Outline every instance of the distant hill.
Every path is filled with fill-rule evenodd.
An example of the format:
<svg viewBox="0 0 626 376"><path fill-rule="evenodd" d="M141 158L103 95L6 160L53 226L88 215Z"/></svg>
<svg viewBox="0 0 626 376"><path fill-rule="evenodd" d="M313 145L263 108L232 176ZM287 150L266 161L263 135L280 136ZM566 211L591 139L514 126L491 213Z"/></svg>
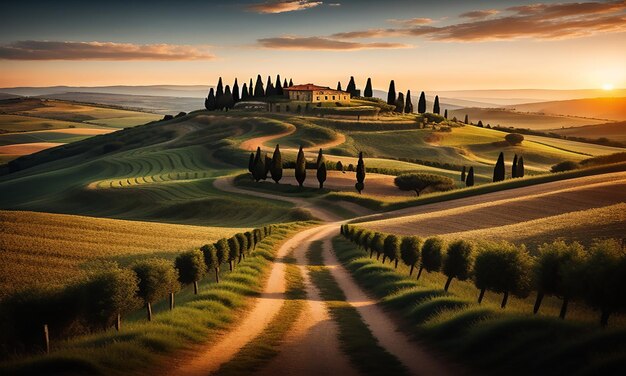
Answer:
<svg viewBox="0 0 626 376"><path fill-rule="evenodd" d="M620 121L622 122L609 123L562 129L558 129L551 131L555 133L570 137L581 137L593 139L604 138L621 142L626 142L626 121Z"/></svg>
<svg viewBox="0 0 626 376"><path fill-rule="evenodd" d="M523 128L538 130L542 130L586 126L586 125L603 123L605 121L594 119L549 114L531 113L516 112L511 109L501 108L461 108L463 109L449 110L449 118L455 117L462 121L467 113L470 122L477 123L480 119L485 125L489 124L493 126L498 125L506 127Z"/></svg>
<svg viewBox="0 0 626 376"><path fill-rule="evenodd" d="M626 120L626 97L619 98L590 98L571 100L521 104L507 107L519 112L529 112L549 114L573 116L600 119L615 120L617 121Z"/></svg>
<svg viewBox="0 0 626 376"><path fill-rule="evenodd" d="M19 97L19 95L4 93L0 93L0 100L10 99Z"/></svg>
<svg viewBox="0 0 626 376"><path fill-rule="evenodd" d="M67 93L97 93L110 94L133 95L163 96L172 97L191 97L200 98L206 96L211 86L205 85L155 85L151 86L113 86L91 87L60 86L48 87L28 87L0 88L0 92L17 95L26 96L40 96Z"/></svg>
<svg viewBox="0 0 626 376"><path fill-rule="evenodd" d="M435 93L441 97L459 99L489 103L493 103L502 106L507 106L517 104L567 100L591 98L626 97L626 89L616 89L608 91L597 89L565 90L525 89L514 89L508 90L464 90L440 91Z"/></svg>

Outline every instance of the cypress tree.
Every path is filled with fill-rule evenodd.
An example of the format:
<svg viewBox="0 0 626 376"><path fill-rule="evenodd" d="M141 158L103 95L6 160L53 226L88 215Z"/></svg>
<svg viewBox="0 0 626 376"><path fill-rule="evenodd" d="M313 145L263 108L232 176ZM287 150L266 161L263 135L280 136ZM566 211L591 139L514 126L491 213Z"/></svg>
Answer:
<svg viewBox="0 0 626 376"><path fill-rule="evenodd" d="M288 86L287 80L285 78L284 81L283 88L287 88Z"/></svg>
<svg viewBox="0 0 626 376"><path fill-rule="evenodd" d="M269 75L266 86L265 95L267 97L275 95L275 92L274 87L271 81L271 77Z"/></svg>
<svg viewBox="0 0 626 376"><path fill-rule="evenodd" d="M241 99L242 100L244 101L249 99L248 88L247 90L247 85L248 84L244 83L242 88L242 92Z"/></svg>
<svg viewBox="0 0 626 376"><path fill-rule="evenodd" d="M501 152L494 168L493 178L493 182L503 181L505 178L505 171L504 156L502 152Z"/></svg>
<svg viewBox="0 0 626 376"><path fill-rule="evenodd" d="M255 157L254 153L250 153L250 155L248 165L248 171L253 174L254 169Z"/></svg>
<svg viewBox="0 0 626 376"><path fill-rule="evenodd" d="M295 175L296 179L298 182L300 187L303 187L303 184L306 178L306 161L302 146L300 146L299 151L297 155L297 157L295 169Z"/></svg>
<svg viewBox="0 0 626 376"><path fill-rule="evenodd" d="M404 113L404 107L405 103L404 94L400 92L397 97L395 105L396 106L394 111L400 113Z"/></svg>
<svg viewBox="0 0 626 376"><path fill-rule="evenodd" d="M253 169L252 173L254 178L257 182L262 179L264 171L265 171L264 160L262 157L260 147L257 147L256 155L255 156L253 165Z"/></svg>
<svg viewBox="0 0 626 376"><path fill-rule="evenodd" d="M362 193L361 192L364 188L364 181L366 172L365 169L362 152L360 152L357 166L356 171L356 176L357 182L355 185L355 187L359 193L360 194Z"/></svg>
<svg viewBox="0 0 626 376"><path fill-rule="evenodd" d="M323 164L324 162L324 158L322 149L320 147L318 154L316 162L316 168L319 168L320 164Z"/></svg>
<svg viewBox="0 0 626 376"><path fill-rule="evenodd" d="M338 91L342 91L341 83L342 82L338 81L337 88L336 90Z"/></svg>
<svg viewBox="0 0 626 376"><path fill-rule="evenodd" d="M233 95L229 86L230 85L226 85L224 95L223 94L224 102L224 107L227 109L232 109L234 106L234 100Z"/></svg>
<svg viewBox="0 0 626 376"><path fill-rule="evenodd" d="M426 99L425 94L422 90L418 103L418 113L422 114L426 112Z"/></svg>
<svg viewBox="0 0 626 376"><path fill-rule="evenodd" d="M208 95L207 99L205 101L205 108L210 111L214 111L216 108L216 99L213 88L211 88Z"/></svg>
<svg viewBox="0 0 626 376"><path fill-rule="evenodd" d="M215 108L216 110L220 110L223 108L218 105L220 105L220 101L223 101L224 91L224 85L222 85L222 78L221 76L218 82L217 80L217 86L215 89Z"/></svg>
<svg viewBox="0 0 626 376"><path fill-rule="evenodd" d="M409 90L407 91L406 102L404 108L404 112L409 113L413 113L413 108L411 96L411 91Z"/></svg>
<svg viewBox="0 0 626 376"><path fill-rule="evenodd" d="M461 181L465 182L466 178L466 168L467 167L463 166L461 176Z"/></svg>
<svg viewBox="0 0 626 376"><path fill-rule="evenodd" d="M474 185L474 170L472 166L471 168L470 166L469 171L465 180L467 188L468 187L470 187Z"/></svg>
<svg viewBox="0 0 626 376"><path fill-rule="evenodd" d="M513 179L517 177L517 167L518 157L516 153L513 160L512 168L511 172L513 173L511 175Z"/></svg>
<svg viewBox="0 0 626 376"><path fill-rule="evenodd" d="M241 98L240 95L239 87L237 78L235 78L235 81L233 85L232 94L234 103L235 103L239 102Z"/></svg>
<svg viewBox="0 0 626 376"><path fill-rule="evenodd" d="M282 89L280 75L277 75L276 79L275 90L275 95L277 95L281 96L284 94L283 91L283 87Z"/></svg>
<svg viewBox="0 0 626 376"><path fill-rule="evenodd" d="M524 176L524 157L525 156L521 155L520 156L517 160L517 167L515 176L516 176L519 178L523 178Z"/></svg>
<svg viewBox="0 0 626 376"><path fill-rule="evenodd" d="M394 80L391 80L390 82L387 99L387 104L395 106L396 97L395 84Z"/></svg>
<svg viewBox="0 0 626 376"><path fill-rule="evenodd" d="M448 119L448 111L446 108L444 111L444 118L447 119Z"/></svg>
<svg viewBox="0 0 626 376"><path fill-rule="evenodd" d="M373 91L372 87L371 78L368 78L364 92L364 97L368 97L369 98L373 96Z"/></svg>
<svg viewBox="0 0 626 376"><path fill-rule="evenodd" d="M434 102L433 109L433 113L438 114L440 114L440 107L438 95L436 95Z"/></svg>
<svg viewBox="0 0 626 376"><path fill-rule="evenodd" d="M356 86L353 75L351 77L349 83L346 89L347 92L351 94L351 96L355 97L357 93L356 92Z"/></svg>
<svg viewBox="0 0 626 376"><path fill-rule="evenodd" d="M257 78L256 83L254 87L254 97L256 98L260 98L265 96L265 93L263 87L263 83L260 75L258 75Z"/></svg>
<svg viewBox="0 0 626 376"><path fill-rule="evenodd" d="M466 113L464 120L464 124L469 124L469 121L468 116Z"/></svg>
<svg viewBox="0 0 626 376"><path fill-rule="evenodd" d="M318 165L317 172L317 177L319 184L319 189L323 189L323 185L327 177L327 173L326 164L322 163Z"/></svg>
<svg viewBox="0 0 626 376"><path fill-rule="evenodd" d="M253 82L251 78L250 78L249 82L248 89L249 98L253 98L255 96L253 88Z"/></svg>
<svg viewBox="0 0 626 376"><path fill-rule="evenodd" d="M271 166L270 171L272 179L278 184L282 177L283 172L282 167L282 158L280 150L278 144L277 144L272 157Z"/></svg>
<svg viewBox="0 0 626 376"><path fill-rule="evenodd" d="M295 86L294 85L292 79L290 79L289 82L289 87Z"/></svg>

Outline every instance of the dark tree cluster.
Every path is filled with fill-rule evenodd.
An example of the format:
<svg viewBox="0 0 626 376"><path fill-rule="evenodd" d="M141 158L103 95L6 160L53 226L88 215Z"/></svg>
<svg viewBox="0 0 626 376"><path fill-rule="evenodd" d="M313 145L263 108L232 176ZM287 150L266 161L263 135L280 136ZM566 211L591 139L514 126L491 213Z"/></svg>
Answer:
<svg viewBox="0 0 626 376"><path fill-rule="evenodd" d="M502 295L501 308L505 308L511 295L524 299L535 290L536 296L533 312L538 313L545 296L554 296L562 300L559 317L564 320L570 300L583 302L600 312L600 325L607 326L610 315L626 312L626 291L622 288L626 283L626 256L624 245L613 239L595 240L588 250L578 243L569 243L559 240L539 246L533 258L524 245L515 245L508 242L481 242L477 244L466 240L457 240L446 244L440 237L432 237L425 240L415 236L400 236L368 230L345 224L339 229L342 235L370 254L371 259L376 252L378 261L383 254L383 264L388 260L395 263L396 269L399 260L409 267L409 276L418 267L417 280L423 271L443 273L447 277L443 289L447 292L453 280L472 280L478 291L477 302L481 304L487 291Z"/></svg>
<svg viewBox="0 0 626 376"><path fill-rule="evenodd" d="M497 182L505 180L506 176L504 155L502 151L498 158L494 168L493 177L493 182ZM512 164L511 169L511 178L519 178L524 177L525 173L524 160L523 156L519 156L515 154Z"/></svg>
<svg viewBox="0 0 626 376"><path fill-rule="evenodd" d="M267 97L284 95L284 88L293 86L293 82L290 78L288 85L286 78L281 84L281 78L278 74L273 84L271 76L268 76L265 87L262 79L259 74L254 85L252 78L240 88L237 77L236 77L231 90L230 85L223 86L222 78L220 76L216 89L210 88L208 95L205 99L205 108L210 111L232 109L236 103L241 101L260 100Z"/></svg>

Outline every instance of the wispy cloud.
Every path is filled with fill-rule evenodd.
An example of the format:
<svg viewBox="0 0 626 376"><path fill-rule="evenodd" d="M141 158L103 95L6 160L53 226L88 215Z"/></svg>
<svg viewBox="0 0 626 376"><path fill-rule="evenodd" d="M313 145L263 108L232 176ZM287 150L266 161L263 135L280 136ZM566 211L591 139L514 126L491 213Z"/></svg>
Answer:
<svg viewBox="0 0 626 376"><path fill-rule="evenodd" d="M386 21L404 26L412 26L429 24L433 22L434 21L430 18L413 18L409 19L390 19Z"/></svg>
<svg viewBox="0 0 626 376"><path fill-rule="evenodd" d="M324 37L308 37L285 36L281 37L259 39L258 42L262 47L273 49L300 50L340 50L344 51L370 49L390 49L409 48L412 46L406 44L396 43L379 42L365 43L349 41L345 41Z"/></svg>
<svg viewBox="0 0 626 376"><path fill-rule="evenodd" d="M323 1L297 0L276 0L274 1L267 1L262 3L252 4L246 7L248 10L262 14L272 14L296 11L304 10L322 5ZM335 3L330 5L340 5Z"/></svg>
<svg viewBox="0 0 626 376"><path fill-rule="evenodd" d="M462 14L459 15L459 17L463 18L478 19L482 19L499 13L501 11L494 9L490 9L486 10L478 10L466 12Z"/></svg>
<svg viewBox="0 0 626 376"><path fill-rule="evenodd" d="M506 40L521 38L546 39L564 39L613 32L626 32L626 1L619 1L575 3L537 4L512 7L505 9L506 14L498 17L485 18L490 15L495 15L498 10L476 11L464 13L462 17L471 18L471 21L438 27L434 26L419 26L396 28L359 30L333 34L331 38L344 39L398 37L407 37L422 36L431 40L444 41L473 41Z"/></svg>
<svg viewBox="0 0 626 376"><path fill-rule="evenodd" d="M197 60L211 60L216 57L209 53L206 46L175 45L169 44L140 44L105 42L44 41L18 41L0 46L0 59L7 60L103 60L110 61L115 60L119 61L142 60L170 61Z"/></svg>

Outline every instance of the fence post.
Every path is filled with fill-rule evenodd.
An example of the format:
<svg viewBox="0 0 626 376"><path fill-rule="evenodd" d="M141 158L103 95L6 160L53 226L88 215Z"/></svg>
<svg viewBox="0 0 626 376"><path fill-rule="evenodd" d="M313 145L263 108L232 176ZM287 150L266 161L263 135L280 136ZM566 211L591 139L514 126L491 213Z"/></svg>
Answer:
<svg viewBox="0 0 626 376"><path fill-rule="evenodd" d="M121 315L118 313L116 319L115 328L118 333L121 329Z"/></svg>
<svg viewBox="0 0 626 376"><path fill-rule="evenodd" d="M43 329L44 341L44 345L46 354L49 354L50 350L49 338L49 334L48 325L46 324L44 324Z"/></svg>
<svg viewBox="0 0 626 376"><path fill-rule="evenodd" d="M171 292L170 295L169 300L170 306L170 310L173 310L174 308L175 303L174 296L174 292Z"/></svg>

